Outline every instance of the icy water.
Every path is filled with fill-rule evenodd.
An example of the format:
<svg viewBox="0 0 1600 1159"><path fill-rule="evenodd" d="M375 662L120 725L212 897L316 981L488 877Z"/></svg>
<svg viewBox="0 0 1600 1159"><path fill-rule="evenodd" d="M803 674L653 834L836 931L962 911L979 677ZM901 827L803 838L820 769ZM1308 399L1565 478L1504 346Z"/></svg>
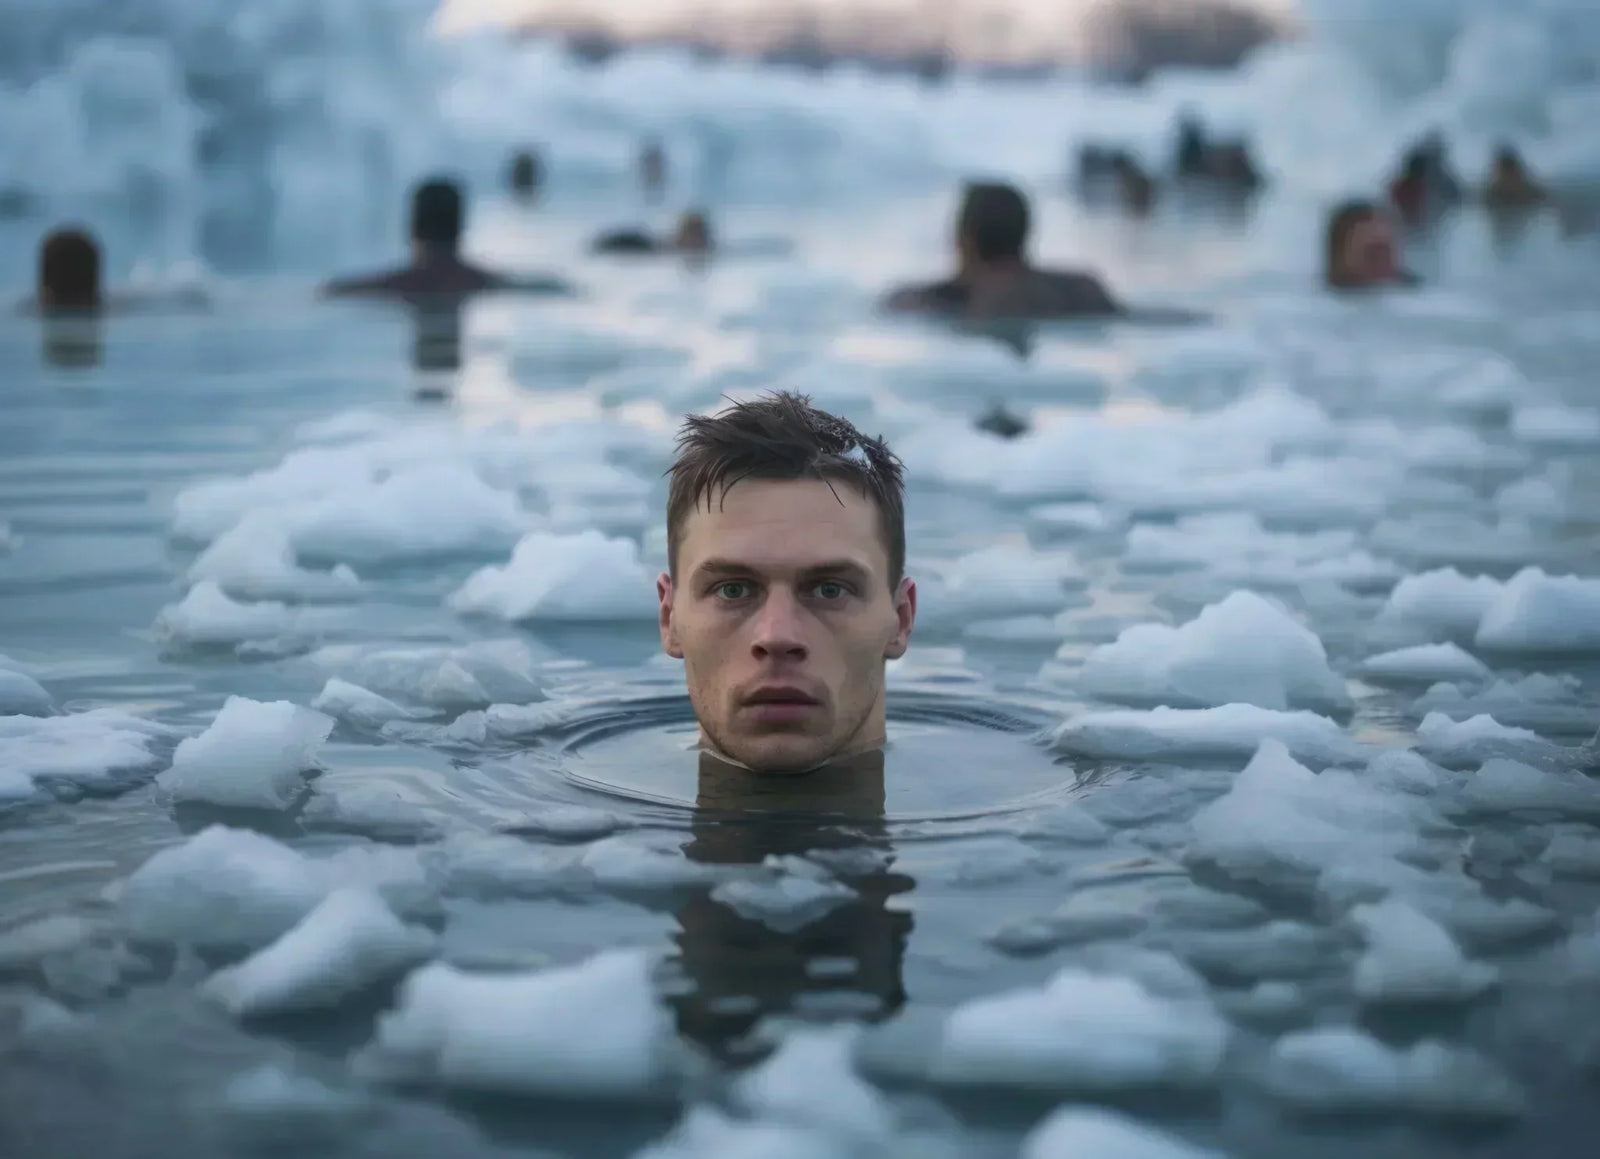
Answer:
<svg viewBox="0 0 1600 1159"><path fill-rule="evenodd" d="M576 302L480 301L455 319L309 300L310 283L285 277L219 282L208 314L110 318L95 332L0 318L0 708L0 861L0 1154L143 1155L1004 1156L1108 1156L1135 1119L1171 1136L1153 1156L1572 1156L1592 1140L1600 1031L1600 786L1592 781L1600 625L1595 449L1600 445L1600 266L1595 245L1534 220L1516 237L1465 214L1412 256L1431 284L1413 294L1335 302L1314 289L1315 208L1286 198L1240 220L1167 212L1142 225L1081 213L1041 188L1042 252L1096 264L1130 300L1213 311L1196 329L1062 328L1006 342L873 318L873 293L940 268L948 199L728 216L721 230L751 252L700 269L579 257L587 232L638 213L484 207L471 243L507 266L567 269L587 292ZM890 670L890 744L882 763L773 784L700 758L677 667L657 654L651 579L662 562L662 472L681 413L774 385L798 387L889 439L908 463L911 570L923 592L914 648ZM1036 428L1013 443L974 431L972 421L998 402Z"/></svg>

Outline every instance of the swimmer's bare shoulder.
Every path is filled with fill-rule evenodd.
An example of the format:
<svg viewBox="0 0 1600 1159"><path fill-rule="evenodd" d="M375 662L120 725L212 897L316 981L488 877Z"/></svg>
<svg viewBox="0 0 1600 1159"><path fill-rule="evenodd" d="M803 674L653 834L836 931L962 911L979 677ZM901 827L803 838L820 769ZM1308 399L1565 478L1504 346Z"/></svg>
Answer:
<svg viewBox="0 0 1600 1159"><path fill-rule="evenodd" d="M967 291L960 283L952 279L938 282L905 286L894 289L880 299L879 310L891 313L915 313L953 315L962 312L968 301Z"/></svg>

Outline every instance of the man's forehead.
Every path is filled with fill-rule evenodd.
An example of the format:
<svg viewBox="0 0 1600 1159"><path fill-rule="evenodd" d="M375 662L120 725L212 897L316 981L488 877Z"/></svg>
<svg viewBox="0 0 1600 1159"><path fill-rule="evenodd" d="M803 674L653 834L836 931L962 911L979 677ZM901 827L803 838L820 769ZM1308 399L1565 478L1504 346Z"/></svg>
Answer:
<svg viewBox="0 0 1600 1159"><path fill-rule="evenodd" d="M875 503L847 483L812 479L793 480L741 480L723 492L715 492L697 502L685 521L681 564L690 570L704 557L751 556L746 562L802 567L811 560L849 558L871 568L884 568L887 562Z"/></svg>

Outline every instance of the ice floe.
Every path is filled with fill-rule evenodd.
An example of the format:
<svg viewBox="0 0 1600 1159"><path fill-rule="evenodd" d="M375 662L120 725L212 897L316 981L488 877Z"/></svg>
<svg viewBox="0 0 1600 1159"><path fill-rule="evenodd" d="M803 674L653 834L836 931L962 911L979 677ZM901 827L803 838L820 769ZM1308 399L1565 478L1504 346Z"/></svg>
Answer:
<svg viewBox="0 0 1600 1159"><path fill-rule="evenodd" d="M1331 670L1321 641L1280 606L1252 592L1239 591L1202 610L1193 621L1176 628L1158 624L1137 625L1123 632L1115 643L1095 649L1086 660L1077 682L1084 691L1104 699L1184 708L1206 708L1243 703L1269 709L1309 708L1324 711L1348 708L1350 701L1342 680Z"/></svg>
<svg viewBox="0 0 1600 1159"><path fill-rule="evenodd" d="M1524 1094L1497 1066L1471 1051L1428 1039L1404 1050L1392 1048L1351 1027L1302 1031L1277 1040L1263 1070L1263 1083L1271 1094L1295 1107L1318 1112L1402 1111L1468 1118L1503 1118L1519 1116L1527 1105Z"/></svg>
<svg viewBox="0 0 1600 1159"><path fill-rule="evenodd" d="M1359 671L1364 678L1386 683L1415 683L1430 684L1455 681L1470 683L1484 682L1491 678L1491 672L1485 664L1453 643L1442 643L1401 648L1370 657L1361 664Z"/></svg>
<svg viewBox="0 0 1600 1159"><path fill-rule="evenodd" d="M1467 961L1450 933L1404 902L1393 897L1377 904L1356 906L1349 916L1365 937L1367 949L1355 966L1354 990L1357 997L1368 1003L1401 1003L1459 1001L1478 997L1496 982L1499 973L1492 966Z"/></svg>
<svg viewBox="0 0 1600 1159"><path fill-rule="evenodd" d="M1178 758L1250 756L1267 740L1277 740L1299 759L1328 764L1361 758L1365 749L1348 738L1336 722L1308 711L1285 712L1244 704L1232 704L1209 709L1178 709L1162 707L1146 711L1124 710L1089 712L1068 719L1053 732L1051 742L1056 751L1099 759L1173 760Z"/></svg>
<svg viewBox="0 0 1600 1159"><path fill-rule="evenodd" d="M1549 576L1537 568L1526 568L1510 580L1487 607L1475 634L1479 648L1501 652L1590 654L1600 651L1600 580L1565 576Z"/></svg>
<svg viewBox="0 0 1600 1159"><path fill-rule="evenodd" d="M1446 682L1432 686L1415 702L1414 711L1424 714L1439 712L1458 720L1485 714L1506 725L1548 732L1590 735L1600 726L1600 707L1583 697L1582 683L1575 677L1535 673L1519 679L1499 680L1480 690L1464 690L1454 683Z"/></svg>
<svg viewBox="0 0 1600 1159"><path fill-rule="evenodd" d="M215 581L207 579L195 584L180 602L162 608L154 624L155 636L169 647L217 648L294 636L307 630L312 622L306 612L276 601L242 602L230 598Z"/></svg>
<svg viewBox="0 0 1600 1159"><path fill-rule="evenodd" d="M0 653L0 716L15 715L44 716L54 711L54 702L48 692L16 663Z"/></svg>
<svg viewBox="0 0 1600 1159"><path fill-rule="evenodd" d="M212 581L230 597L241 600L278 600L285 601L350 599L360 595L362 585L355 572L342 563L325 572L300 567L288 529L269 514L251 514L214 541L191 565L187 577L190 582Z"/></svg>
<svg viewBox="0 0 1600 1159"><path fill-rule="evenodd" d="M400 974L431 955L436 942L431 931L401 923L375 891L365 887L343 887L335 890L275 942L243 961L218 972L203 986L204 993L236 1016L246 1017L334 1007L347 997Z"/></svg>
<svg viewBox="0 0 1600 1159"><path fill-rule="evenodd" d="M949 1014L928 1071L934 1082L960 1086L1008 1086L1036 1090L1113 1090L1132 1087L1206 1084L1212 1079L1227 1043L1227 1027L1203 998L1170 998L1156 994L1134 978L1066 968L1042 987L1014 990L966 1002Z"/></svg>
<svg viewBox="0 0 1600 1159"><path fill-rule="evenodd" d="M1052 614L1063 609L1083 582L1082 572L1072 555L1062 552L1038 552L1023 546L997 545L965 554L942 569L937 578L929 576L920 595L919 614L927 616L929 628L962 626L977 621Z"/></svg>
<svg viewBox="0 0 1600 1159"><path fill-rule="evenodd" d="M1358 589L1387 586L1398 578L1401 570L1391 562L1378 559L1360 547L1357 535L1352 531L1274 532L1264 529L1257 515L1226 512L1185 517L1172 524L1136 524L1129 532L1120 565L1133 572L1203 570L1219 582L1242 583L1271 587L1289 587L1310 581L1323 580Z"/></svg>
<svg viewBox="0 0 1600 1159"><path fill-rule="evenodd" d="M1467 781L1462 794L1465 802L1473 810L1492 813L1547 812L1573 818L1600 818L1600 784L1579 773L1546 771L1511 759L1495 758L1485 761Z"/></svg>
<svg viewBox="0 0 1600 1159"><path fill-rule="evenodd" d="M39 787L57 783L87 790L116 789L133 777L153 771L160 759L154 749L174 732L169 728L116 710L99 709L67 715L38 717L23 715L0 716L0 799L29 797Z"/></svg>
<svg viewBox="0 0 1600 1159"><path fill-rule="evenodd" d="M648 1095L668 1078L665 1049L672 1032L672 1017L654 994L651 957L639 949L610 950L577 964L539 971L497 974L471 974L443 964L424 966L404 981L397 1008L380 1019L375 1040L360 1057L360 1069L368 1075L389 1081L434 1083L449 1088L570 1098Z"/></svg>
<svg viewBox="0 0 1600 1159"><path fill-rule="evenodd" d="M720 883L711 891L711 898L747 919L758 922L780 933L792 933L820 919L833 910L855 899L857 895L853 889L832 877L827 870L798 858L769 858L764 876L739 879Z"/></svg>
<svg viewBox="0 0 1600 1159"><path fill-rule="evenodd" d="M457 612L491 616L508 621L600 621L653 619L658 615L653 578L640 562L637 544L630 540L612 539L595 530L571 535L531 533L519 541L505 567L486 567L472 575L448 600L449 606Z"/></svg>
<svg viewBox="0 0 1600 1159"><path fill-rule="evenodd" d="M392 720L412 719L417 715L415 710L405 708L383 696L345 680L334 677L329 679L310 706L314 710L365 728L375 729Z"/></svg>
<svg viewBox="0 0 1600 1159"><path fill-rule="evenodd" d="M1465 576L1452 567L1405 577L1396 585L1380 614L1380 619L1407 625L1432 638L1471 640L1489 609L1501 592L1502 584L1488 576Z"/></svg>
<svg viewBox="0 0 1600 1159"><path fill-rule="evenodd" d="M733 1086L734 1099L741 1108L756 1117L824 1130L860 1143L884 1140L894 1133L895 1115L885 1097L855 1073L853 1050L860 1035L860 1027L845 1025L822 1028L797 1028L784 1037L777 1051L760 1065L740 1076Z"/></svg>
<svg viewBox="0 0 1600 1159"><path fill-rule="evenodd" d="M199 802L222 807L280 810L294 803L303 787L303 776L316 767L316 755L335 723L324 714L284 701L264 703L237 696L229 698L204 733L179 743L170 769L158 776L158 784L178 802Z"/></svg>
<svg viewBox="0 0 1600 1159"><path fill-rule="evenodd" d="M1018 1159L1223 1159L1219 1152L1199 1147L1117 1112L1090 1106L1067 1106L1056 1110L1033 1129L1023 1141Z"/></svg>
<svg viewBox="0 0 1600 1159"><path fill-rule="evenodd" d="M1417 749L1435 762L1447 767L1464 768L1492 757L1537 758L1559 754L1559 748L1530 730L1501 725L1492 717L1480 714L1458 722L1440 712L1427 714L1417 729Z"/></svg>
<svg viewBox="0 0 1600 1159"><path fill-rule="evenodd" d="M534 657L524 640L486 640L463 645L382 646L360 645L333 645L315 650L308 658L318 669L393 701L445 712L458 712L496 705L518 705L544 699L543 683L535 672Z"/></svg>

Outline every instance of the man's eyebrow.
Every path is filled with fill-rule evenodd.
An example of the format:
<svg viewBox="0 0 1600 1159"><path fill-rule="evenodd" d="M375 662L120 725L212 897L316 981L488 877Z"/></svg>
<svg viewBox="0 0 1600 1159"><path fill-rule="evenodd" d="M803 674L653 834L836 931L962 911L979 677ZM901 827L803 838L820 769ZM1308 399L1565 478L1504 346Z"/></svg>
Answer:
<svg viewBox="0 0 1600 1159"><path fill-rule="evenodd" d="M810 564L800 569L800 575L809 577L825 574L867 578L871 575L870 569L857 561L849 559L837 559ZM756 566L730 559L714 557L701 562L694 569L693 574L697 576L746 576L760 571Z"/></svg>

